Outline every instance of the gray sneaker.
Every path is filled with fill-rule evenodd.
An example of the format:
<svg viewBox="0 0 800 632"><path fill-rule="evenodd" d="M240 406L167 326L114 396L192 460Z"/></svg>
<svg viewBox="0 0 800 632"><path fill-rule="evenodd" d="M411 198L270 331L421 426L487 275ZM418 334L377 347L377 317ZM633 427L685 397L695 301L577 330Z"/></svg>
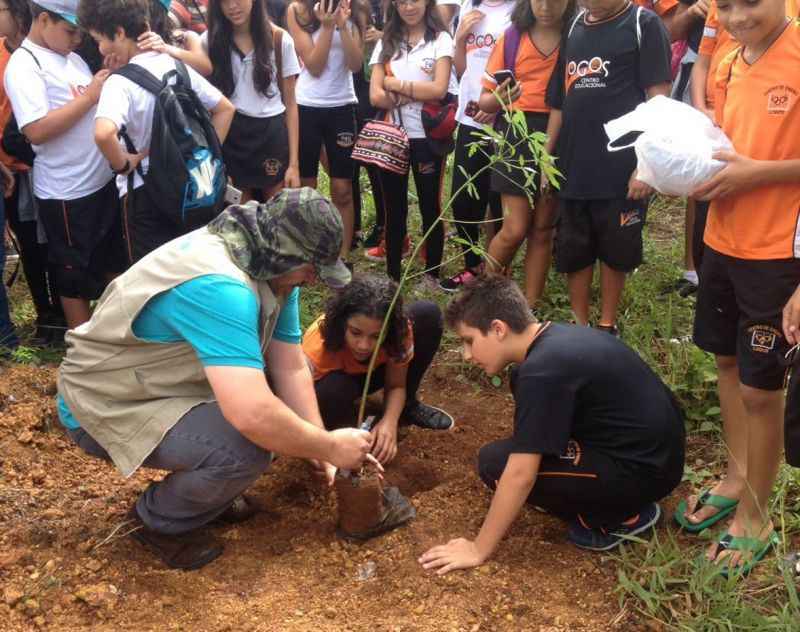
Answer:
<svg viewBox="0 0 800 632"><path fill-rule="evenodd" d="M415 400L407 403L400 417L402 423L415 425L419 427L434 430L451 430L454 426L454 419L445 411L439 408Z"/></svg>

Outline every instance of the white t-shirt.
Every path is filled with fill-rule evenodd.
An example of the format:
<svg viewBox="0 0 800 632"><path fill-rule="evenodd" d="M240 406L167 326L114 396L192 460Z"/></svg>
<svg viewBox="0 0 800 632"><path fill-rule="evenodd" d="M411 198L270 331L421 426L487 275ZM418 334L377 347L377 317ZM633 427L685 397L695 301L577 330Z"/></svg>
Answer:
<svg viewBox="0 0 800 632"><path fill-rule="evenodd" d="M275 82L271 83L269 90L270 96L266 96L255 88L253 77L254 50L242 58L237 51L231 49L231 55L232 73L234 78L234 92L230 99L238 111L246 115L258 118L266 118L278 115L285 112L285 107L277 86ZM301 71L301 66L295 50L294 42L289 33L284 31L282 35L282 67L280 71L283 78L299 75ZM207 44L208 32L201 34L202 44L207 53ZM276 58L273 50L271 57L272 68L276 68Z"/></svg>
<svg viewBox="0 0 800 632"><path fill-rule="evenodd" d="M481 81L490 55L496 43L510 25L510 15L515 4L513 0L485 0L475 7L473 0L464 0L460 10L460 15L464 16L475 9L486 15L481 21L477 22L467 37L466 44L466 67L459 84L459 101L456 118L460 123L473 127L481 127L470 117L465 114L465 109L470 101L478 102L482 87Z"/></svg>
<svg viewBox="0 0 800 632"><path fill-rule="evenodd" d="M347 66L340 33L337 26L333 34L326 64L320 76L315 77L303 66L295 88L296 100L299 105L314 107L332 108L357 103L357 99L353 82L353 74ZM311 35L315 45L321 33L321 27ZM355 29L354 25L348 21L348 28Z"/></svg>
<svg viewBox="0 0 800 632"><path fill-rule="evenodd" d="M136 150L140 152L149 149L152 130L152 121L155 105L155 96L121 75L113 74L104 83L95 117L109 119L120 129L124 126ZM169 71L175 70L175 60L166 53L146 52L135 56L129 61L142 67L160 79ZM222 97L222 93L191 68L186 66L191 82L191 86L204 106L210 110L217 106ZM128 180L127 176L117 176L117 184L121 197L127 193ZM134 189L142 185L143 181L137 170L134 174ZM149 160L146 156L140 163L143 173L147 173Z"/></svg>
<svg viewBox="0 0 800 632"><path fill-rule="evenodd" d="M433 81L435 77L435 67L438 60L444 57L452 58L454 49L453 39L447 31L441 31L435 40L429 41L422 39L408 52L403 46L399 58L396 54L390 61L390 67L394 76L400 80L409 81ZM400 108L403 126L410 138L425 138L421 117L423 102L413 101ZM380 57L382 50L382 41L378 41L372 55L370 66L380 64Z"/></svg>
<svg viewBox="0 0 800 632"><path fill-rule="evenodd" d="M86 63L75 53L64 56L25 39L20 48L11 55L4 77L4 86L20 129L43 118L52 110L62 107L84 92L92 79L92 74ZM94 142L94 107L64 133L40 145L33 145L36 157L33 179L34 194L42 199L73 200L90 195L105 186L113 176L110 167Z"/></svg>

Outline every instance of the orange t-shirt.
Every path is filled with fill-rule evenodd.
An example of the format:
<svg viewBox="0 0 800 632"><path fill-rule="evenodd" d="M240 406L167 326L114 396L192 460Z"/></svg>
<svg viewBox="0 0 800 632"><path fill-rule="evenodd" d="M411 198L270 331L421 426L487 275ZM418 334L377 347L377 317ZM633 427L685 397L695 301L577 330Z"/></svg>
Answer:
<svg viewBox="0 0 800 632"><path fill-rule="evenodd" d="M658 15L662 17L677 6L679 4L679 0L633 0L634 4L653 11Z"/></svg>
<svg viewBox="0 0 800 632"><path fill-rule="evenodd" d="M717 74L716 94L719 123L732 142L737 153L758 160L800 160L800 20L794 20L762 56L751 65L744 60L738 49L720 64ZM724 254L738 258L754 260L800 258L800 182L786 182L756 188L712 201L704 241L712 248Z"/></svg>
<svg viewBox="0 0 800 632"><path fill-rule="evenodd" d="M522 95L511 105L512 109L527 112L549 112L550 108L545 104L545 98L549 81L558 59L558 47L547 56L539 50L527 32L522 35L517 55L514 72L516 78L522 85ZM504 58L504 42L505 36L501 36L494 48L487 63L484 76L482 80L482 86L488 90L495 90L497 83L492 75L498 71L507 68L511 65Z"/></svg>
<svg viewBox="0 0 800 632"><path fill-rule="evenodd" d="M697 53L711 57L706 83L706 99L708 108L714 107L716 71L721 61L740 44L719 24L718 13L716 2L712 1L707 16L702 40ZM800 13L800 2L796 0L786 0L786 7L787 15L795 17Z"/></svg>
<svg viewBox="0 0 800 632"><path fill-rule="evenodd" d="M368 363L363 363L356 359L346 346L338 351L328 351L324 346L324 341L320 328L320 323L324 320L324 316L320 316L304 333L302 344L303 351L311 366L314 380L319 380L329 373L339 371L352 375L366 374L368 367ZM391 357L384 347L380 349L375 365L376 369L388 362L400 366L408 365L413 358L414 350L413 331L409 320L403 349L400 357Z"/></svg>
<svg viewBox="0 0 800 632"><path fill-rule="evenodd" d="M11 53L7 48L5 38L0 38L0 138L2 138L2 133L10 118L12 113L11 103L6 93L2 82ZM13 171L27 171L30 167L5 153L0 146L0 162Z"/></svg>

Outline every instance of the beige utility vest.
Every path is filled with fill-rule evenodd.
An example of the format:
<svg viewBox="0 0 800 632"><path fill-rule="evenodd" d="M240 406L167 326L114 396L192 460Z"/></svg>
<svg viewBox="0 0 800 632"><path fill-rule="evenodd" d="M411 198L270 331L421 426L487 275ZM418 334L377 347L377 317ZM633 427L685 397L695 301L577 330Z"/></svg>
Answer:
<svg viewBox="0 0 800 632"><path fill-rule="evenodd" d="M90 321L67 333L68 351L59 371L58 390L81 427L105 449L125 477L130 476L185 413L199 404L216 400L196 353L188 343L166 343L148 342L136 337L132 330L133 322L150 299L191 279L208 274L222 274L240 281L253 290L260 306L260 337L263 354L271 337L282 305L266 282L257 282L236 266L228 255L223 240L202 228L170 242L151 253L110 284L100 299Z"/></svg>

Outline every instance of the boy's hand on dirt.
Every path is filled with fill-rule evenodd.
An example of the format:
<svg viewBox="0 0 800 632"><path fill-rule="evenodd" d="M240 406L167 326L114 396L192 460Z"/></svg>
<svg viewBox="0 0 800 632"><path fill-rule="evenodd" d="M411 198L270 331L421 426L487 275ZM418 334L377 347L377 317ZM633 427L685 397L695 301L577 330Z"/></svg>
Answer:
<svg viewBox="0 0 800 632"><path fill-rule="evenodd" d="M455 41L460 42L467 38L472 31L472 28L485 17L485 14L479 10L473 9L463 16L461 16L455 36Z"/></svg>
<svg viewBox="0 0 800 632"><path fill-rule="evenodd" d="M643 200L654 194L654 189L645 183L637 179L637 173L635 170L629 181L628 195L628 199L637 200Z"/></svg>
<svg viewBox="0 0 800 632"><path fill-rule="evenodd" d="M95 74L92 80L86 89L85 94L93 103L97 103L99 99L103 84L110 74L109 69L102 69Z"/></svg>
<svg viewBox="0 0 800 632"><path fill-rule="evenodd" d="M372 428L371 434L373 438L372 453L382 464L386 464L393 460L397 452L397 422L391 423L383 419Z"/></svg>
<svg viewBox="0 0 800 632"><path fill-rule="evenodd" d="M333 438L334 446L329 461L334 465L343 469L358 470L367 459L378 467L379 471L383 471L382 467L375 457L369 454L372 444L372 437L368 431L351 428L344 428L329 432Z"/></svg>
<svg viewBox="0 0 800 632"><path fill-rule="evenodd" d="M418 560L426 570L436 569L437 575L443 575L452 570L471 568L481 565L486 559L480 553L475 542L462 538L450 540L447 544L433 547L422 555Z"/></svg>
<svg viewBox="0 0 800 632"><path fill-rule="evenodd" d="M706 201L721 198L754 188L760 184L757 177L758 167L757 161L743 156L731 151L723 151L714 153L713 158L727 163L721 170L705 183L699 186L691 195L696 199Z"/></svg>
<svg viewBox="0 0 800 632"><path fill-rule="evenodd" d="M788 343L793 346L794 345L800 344L800 286L798 286L786 305L783 310L782 328Z"/></svg>

